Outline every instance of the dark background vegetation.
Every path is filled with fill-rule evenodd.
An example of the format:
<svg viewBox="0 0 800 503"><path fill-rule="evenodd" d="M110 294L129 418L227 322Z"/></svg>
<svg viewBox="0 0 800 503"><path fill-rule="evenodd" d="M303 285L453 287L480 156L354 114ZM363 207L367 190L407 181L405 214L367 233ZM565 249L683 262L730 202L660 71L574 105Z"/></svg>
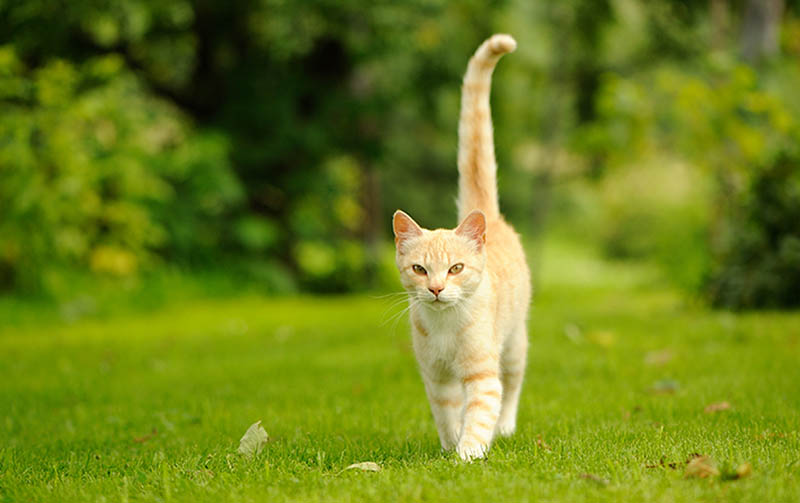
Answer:
<svg viewBox="0 0 800 503"><path fill-rule="evenodd" d="M470 53L492 32L513 33L520 47L496 69L493 102L503 210L533 247L547 233L599 247L612 258L656 262L679 288L714 305L738 308L799 306L800 302L800 4L797 0L634 1L630 0L504 1L500 2L416 0L404 2L241 0L153 0L109 1L1 0L0 5L0 293L67 300L87 285L102 283L135 289L169 271L192 276L214 272L269 292L339 292L388 288L394 285L389 218L401 206L427 227L454 226L455 162L460 79Z"/></svg>

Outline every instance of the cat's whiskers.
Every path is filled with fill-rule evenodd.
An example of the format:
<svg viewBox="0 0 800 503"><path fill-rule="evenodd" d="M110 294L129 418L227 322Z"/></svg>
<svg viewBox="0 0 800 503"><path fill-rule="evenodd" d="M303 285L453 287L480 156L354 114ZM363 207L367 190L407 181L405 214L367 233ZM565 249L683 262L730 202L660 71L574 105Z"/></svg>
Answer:
<svg viewBox="0 0 800 503"><path fill-rule="evenodd" d="M384 326L393 321L397 320L409 311L414 304L419 301L409 296L407 299L403 299L395 302L387 311L396 307L407 301L408 305L399 311L393 314L386 319L383 320L380 326ZM381 316L385 317L385 314Z"/></svg>
<svg viewBox="0 0 800 503"><path fill-rule="evenodd" d="M404 315L409 312L411 308L420 304L420 301L409 296L409 305L399 312L394 315L388 320L382 324L382 326L392 321L391 332L393 335L396 333L396 329L401 319L403 319Z"/></svg>
<svg viewBox="0 0 800 503"><path fill-rule="evenodd" d="M381 319L384 320L387 315L394 309L404 304L409 301L409 297L407 293L403 298L397 299L392 299L389 304L384 310L381 315Z"/></svg>
<svg viewBox="0 0 800 503"><path fill-rule="evenodd" d="M376 299L381 299L400 296L406 296L409 294L405 291L400 291L402 292L390 292L385 294L377 295L369 295L369 298Z"/></svg>

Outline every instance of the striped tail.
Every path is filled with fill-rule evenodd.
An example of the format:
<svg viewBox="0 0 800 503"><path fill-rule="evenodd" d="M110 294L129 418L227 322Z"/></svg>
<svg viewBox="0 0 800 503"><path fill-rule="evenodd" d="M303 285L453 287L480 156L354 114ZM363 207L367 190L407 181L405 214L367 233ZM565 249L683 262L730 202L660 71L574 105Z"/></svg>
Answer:
<svg viewBox="0 0 800 503"><path fill-rule="evenodd" d="M482 210L489 220L499 217L496 175L497 167L495 157L490 105L491 78L494 67L502 55L516 50L516 42L510 35L496 34L485 41L477 50L470 60L463 80L458 152L459 186L458 205L459 221L463 220L471 211L477 209Z"/></svg>

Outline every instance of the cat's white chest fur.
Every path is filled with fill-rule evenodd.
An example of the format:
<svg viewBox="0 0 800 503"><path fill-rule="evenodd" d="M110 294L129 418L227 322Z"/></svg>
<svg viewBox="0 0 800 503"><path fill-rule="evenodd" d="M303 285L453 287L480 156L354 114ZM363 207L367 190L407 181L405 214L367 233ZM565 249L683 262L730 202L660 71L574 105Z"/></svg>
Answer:
<svg viewBox="0 0 800 503"><path fill-rule="evenodd" d="M421 356L441 372L445 374L452 374L451 365L460 345L463 344L464 333L463 327L471 323L469 312L457 307L439 311L423 308L418 309L415 315L424 332L415 334L413 342L417 355Z"/></svg>

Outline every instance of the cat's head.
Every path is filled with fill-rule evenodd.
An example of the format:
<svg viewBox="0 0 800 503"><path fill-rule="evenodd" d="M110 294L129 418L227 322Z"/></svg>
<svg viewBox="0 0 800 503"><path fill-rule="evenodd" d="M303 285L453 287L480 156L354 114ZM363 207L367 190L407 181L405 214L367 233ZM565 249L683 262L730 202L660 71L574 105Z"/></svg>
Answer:
<svg viewBox="0 0 800 503"><path fill-rule="evenodd" d="M414 299L433 309L443 309L454 306L474 293L481 281L486 261L485 243L486 221L484 214L477 210L469 214L456 229L443 229L429 230L421 228L409 215L399 210L393 215L393 225L396 247L396 261L403 286Z"/></svg>

